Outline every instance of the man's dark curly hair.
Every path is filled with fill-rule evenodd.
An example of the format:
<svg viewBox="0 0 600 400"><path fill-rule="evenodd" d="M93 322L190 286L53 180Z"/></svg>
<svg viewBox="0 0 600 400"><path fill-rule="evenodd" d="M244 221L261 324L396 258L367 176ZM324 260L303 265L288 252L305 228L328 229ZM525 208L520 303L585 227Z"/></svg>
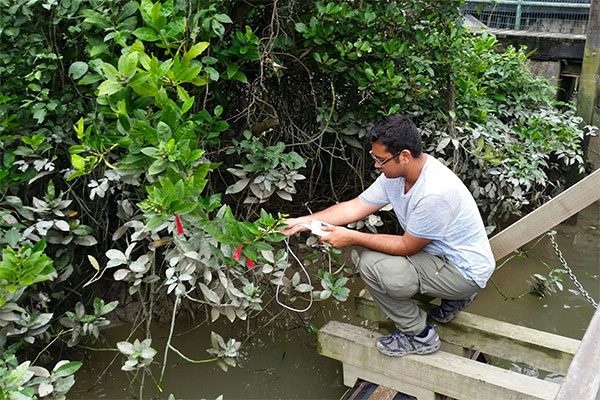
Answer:
<svg viewBox="0 0 600 400"><path fill-rule="evenodd" d="M405 149L409 149L413 157L419 157L422 152L422 140L417 128L413 122L406 116L399 114L394 114L388 116L381 121L368 131L367 136L373 142L378 141L385 145L388 152L394 154Z"/></svg>

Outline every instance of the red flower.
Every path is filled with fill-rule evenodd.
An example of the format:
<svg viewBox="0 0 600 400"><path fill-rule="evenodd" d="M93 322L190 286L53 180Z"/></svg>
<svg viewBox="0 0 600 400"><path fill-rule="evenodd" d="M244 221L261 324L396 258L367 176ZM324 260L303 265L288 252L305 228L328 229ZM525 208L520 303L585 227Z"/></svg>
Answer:
<svg viewBox="0 0 600 400"><path fill-rule="evenodd" d="M179 214L175 214L177 228L177 232L178 234L182 234L184 233L181 221L179 216L177 215Z"/></svg>
<svg viewBox="0 0 600 400"><path fill-rule="evenodd" d="M246 265L248 269L253 269L255 266L254 261L251 259L247 257L246 258Z"/></svg>
<svg viewBox="0 0 600 400"><path fill-rule="evenodd" d="M241 254L243 247L243 245L242 245L240 246L239 246L233 256L233 259L237 261L240 259Z"/></svg>

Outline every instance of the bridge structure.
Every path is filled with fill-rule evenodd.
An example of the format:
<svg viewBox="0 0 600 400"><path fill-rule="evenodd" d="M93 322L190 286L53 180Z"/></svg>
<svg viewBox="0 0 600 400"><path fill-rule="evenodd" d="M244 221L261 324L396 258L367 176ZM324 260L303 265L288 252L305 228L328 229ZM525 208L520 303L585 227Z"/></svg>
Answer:
<svg viewBox="0 0 600 400"><path fill-rule="evenodd" d="M588 24L591 0L466 0L461 9L465 24L474 34L484 30L495 35L500 43L500 51L509 46L518 48L525 45L530 52L530 68L534 74L545 76L558 88L557 96L560 101L568 101L573 97L581 72L587 34L590 30Z"/></svg>
<svg viewBox="0 0 600 400"><path fill-rule="evenodd" d="M495 35L500 43L498 50L502 51L509 46L519 48L524 45L533 53L529 56L531 73L548 78L557 88L556 96L558 101L569 102L576 96L577 112L585 124L600 127L600 0L466 0L461 8L464 24L476 34L485 30ZM585 138L583 146L589 162L596 168L600 167L600 136Z"/></svg>
<svg viewBox="0 0 600 400"><path fill-rule="evenodd" d="M375 342L381 333L336 321L330 321L319 331L318 348L320 354L343 362L344 385L352 387L359 378L415 397L419 400L441 399L445 396L456 399L529 399L600 400L600 375L597 370L600 363L600 312L597 309L581 341L464 312L459 313L451 322L436 326L443 345L438 352L427 355L412 355L401 357L389 357L378 352ZM531 213L527 215L492 238L490 242L495 258L499 260L565 220L600 199L600 168L593 173ZM475 361L481 353L487 354L565 376L562 385ZM393 329L367 293L355 298L356 313L363 318L380 322L380 330ZM421 305L424 309L432 306L426 298Z"/></svg>

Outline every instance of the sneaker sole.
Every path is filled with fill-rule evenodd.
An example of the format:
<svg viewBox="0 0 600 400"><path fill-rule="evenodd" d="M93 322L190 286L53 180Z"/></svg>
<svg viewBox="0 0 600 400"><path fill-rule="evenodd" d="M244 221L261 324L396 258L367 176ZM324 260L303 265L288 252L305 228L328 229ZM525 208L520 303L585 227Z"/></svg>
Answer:
<svg viewBox="0 0 600 400"><path fill-rule="evenodd" d="M458 313L466 308L474 301L478 294L476 291L468 300L465 305L461 309L456 311L455 313L451 314L445 318L440 318L436 317L433 311L435 309L440 307L438 306L432 308L432 312L430 314L431 318L435 321L441 323L446 323L451 321Z"/></svg>
<svg viewBox="0 0 600 400"><path fill-rule="evenodd" d="M439 340L436 344L430 346L424 347L411 351L401 353L392 351L384 347L377 342L377 349L383 354L388 356L399 357L413 354L420 355L430 354L439 350L441 342L440 344Z"/></svg>

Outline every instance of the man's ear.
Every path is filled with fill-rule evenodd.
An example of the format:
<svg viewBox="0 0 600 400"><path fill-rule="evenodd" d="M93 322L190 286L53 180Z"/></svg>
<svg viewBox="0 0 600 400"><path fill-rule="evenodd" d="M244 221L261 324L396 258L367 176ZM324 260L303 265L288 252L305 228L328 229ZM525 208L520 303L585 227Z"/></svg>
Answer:
<svg viewBox="0 0 600 400"><path fill-rule="evenodd" d="M399 158L401 161L408 162L413 158L411 153L410 150L406 149L405 149L400 153Z"/></svg>

